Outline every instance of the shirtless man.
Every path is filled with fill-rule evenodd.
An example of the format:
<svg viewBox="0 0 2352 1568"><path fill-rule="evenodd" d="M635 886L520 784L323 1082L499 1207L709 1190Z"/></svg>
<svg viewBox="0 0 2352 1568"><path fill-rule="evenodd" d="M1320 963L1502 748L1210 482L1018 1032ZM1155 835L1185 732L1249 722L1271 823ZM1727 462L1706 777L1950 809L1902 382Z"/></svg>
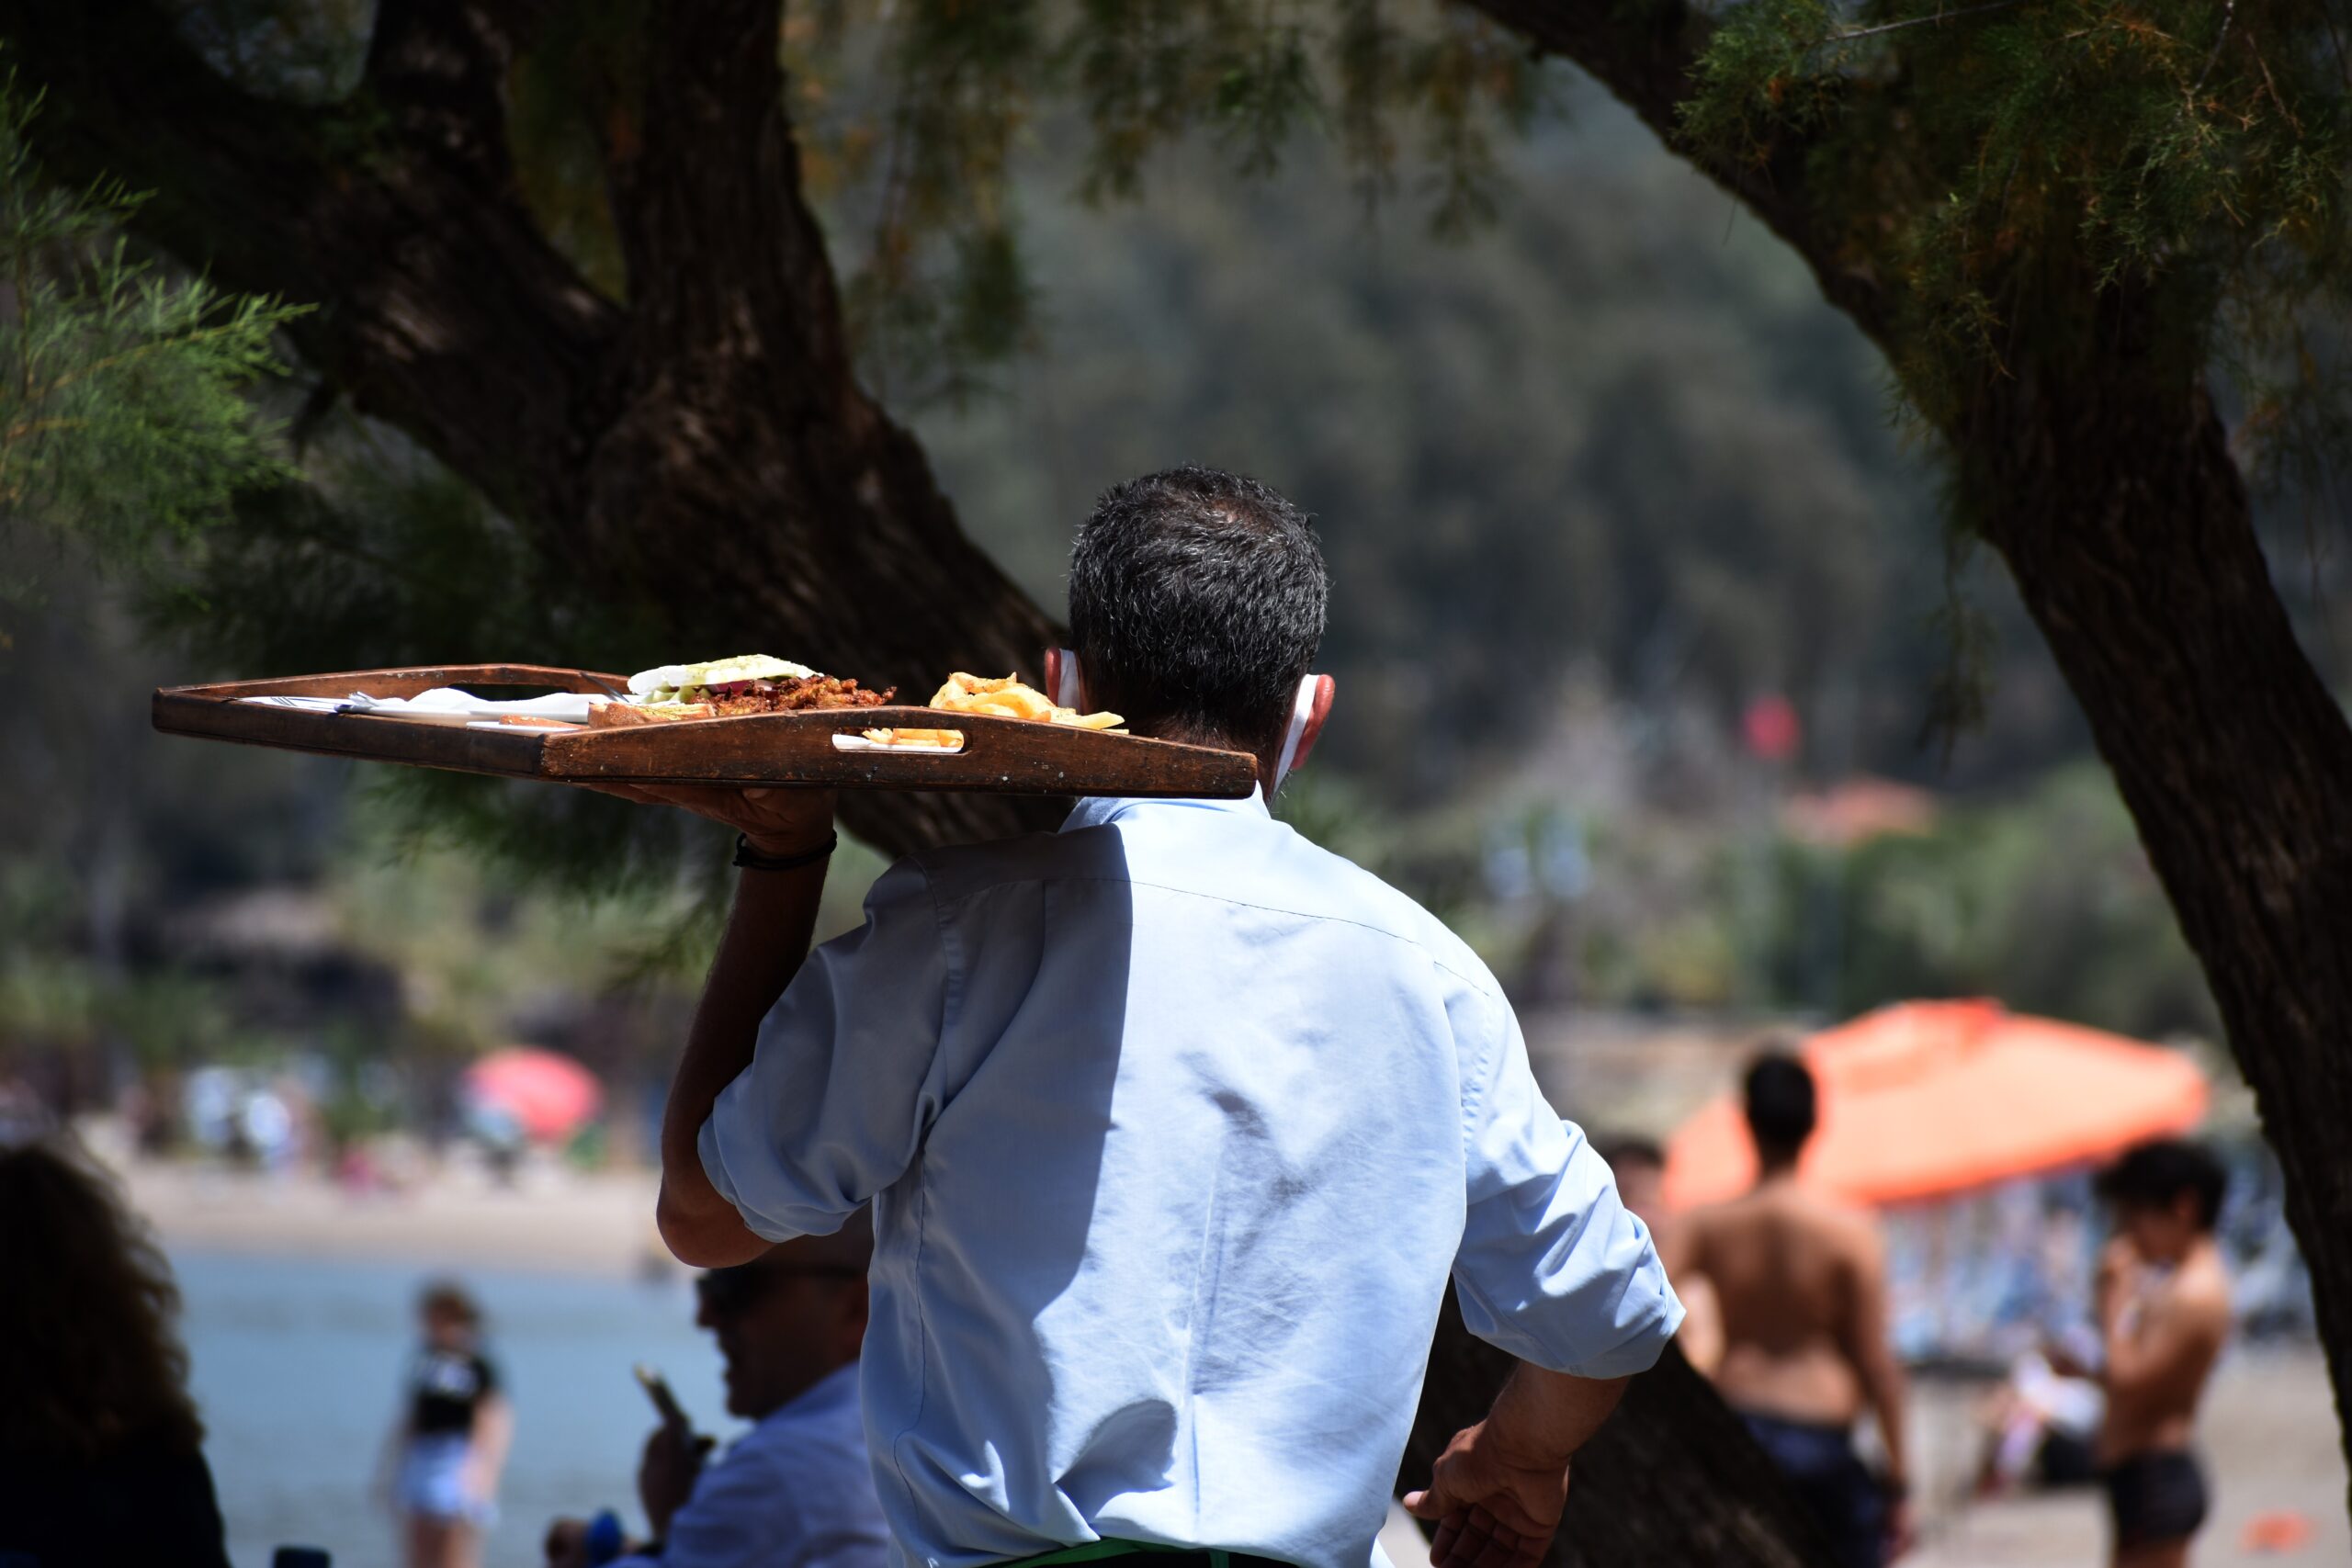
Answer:
<svg viewBox="0 0 2352 1568"><path fill-rule="evenodd" d="M1881 1568L1909 1543L1903 1379L1888 1345L1883 1245L1869 1216L1807 1195L1795 1182L1799 1156L1816 1122L1816 1090L1810 1072L1792 1055L1768 1048L1749 1066L1744 1084L1746 1115L1759 1159L1758 1184L1745 1196L1692 1213L1667 1239L1669 1278L1702 1277L1712 1285L1724 1344L1713 1375L1718 1388L1815 1515L1842 1568ZM1866 1407L1876 1418L1890 1466L1883 1479L1871 1476L1851 1446L1851 1426Z"/></svg>
<svg viewBox="0 0 2352 1568"><path fill-rule="evenodd" d="M2106 1363L2095 1373L2107 1393L2106 1412L2096 1447L2113 1518L2113 1568L2180 1568L2209 1506L2204 1478L2188 1447L2198 1403L2232 1324L2229 1280L2213 1234L2227 1179L2213 1157L2191 1144L2168 1139L2140 1145L2102 1174L2097 1190L2113 1213L2116 1233L2102 1255L2094 1292Z"/></svg>

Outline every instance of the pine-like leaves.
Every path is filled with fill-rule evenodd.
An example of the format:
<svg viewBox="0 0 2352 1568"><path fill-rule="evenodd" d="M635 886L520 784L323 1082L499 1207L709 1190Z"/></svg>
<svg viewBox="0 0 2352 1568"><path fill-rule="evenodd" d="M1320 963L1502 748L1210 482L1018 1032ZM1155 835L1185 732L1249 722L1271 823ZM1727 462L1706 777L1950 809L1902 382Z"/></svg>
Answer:
<svg viewBox="0 0 2352 1568"><path fill-rule="evenodd" d="M300 308L221 292L200 279L175 279L131 257L115 233L141 198L115 183L73 191L42 183L22 136L40 105L0 77L0 521L77 540L117 568L138 568L224 516L239 492L276 482L288 473L272 423L257 416L243 392L255 382L282 373L271 338Z"/></svg>
<svg viewBox="0 0 2352 1568"><path fill-rule="evenodd" d="M1952 6L1894 0L1850 10L1817 0L1748 0L1722 13L1681 123L1696 152L1721 164L1760 164L1792 137L1808 145L1808 179L1849 264L1890 285L1896 315L1889 338L1905 393L1929 424L1946 428L1983 378L2013 373L2020 355L2059 364L2086 347L2101 296L2121 288L2162 299L2153 316L2165 341L2147 345L2154 372L2187 378L2217 360L2235 374L2259 433L2295 431L2308 443L2340 423L2307 404L2342 392L2310 344L2316 323L2352 300L2352 231L2346 209L2352 168L2352 66L2340 0L1989 0Z"/></svg>

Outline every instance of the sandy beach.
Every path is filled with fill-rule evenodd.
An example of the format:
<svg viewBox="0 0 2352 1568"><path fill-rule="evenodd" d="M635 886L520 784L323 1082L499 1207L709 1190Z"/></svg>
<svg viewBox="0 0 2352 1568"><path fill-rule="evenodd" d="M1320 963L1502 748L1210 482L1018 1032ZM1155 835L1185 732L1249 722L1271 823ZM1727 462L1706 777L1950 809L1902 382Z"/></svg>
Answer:
<svg viewBox="0 0 2352 1568"><path fill-rule="evenodd" d="M583 1174L526 1166L510 1186L473 1169L441 1172L408 1189L356 1195L316 1179L271 1176L177 1163L119 1162L116 1167L130 1200L168 1246L235 1253L390 1260L455 1269L483 1267L594 1273L616 1277L677 1267L661 1245L653 1223L656 1179L650 1170Z"/></svg>
<svg viewBox="0 0 2352 1568"><path fill-rule="evenodd" d="M404 1191L355 1197L317 1179L277 1178L175 1164L125 1162L120 1168L129 1194L170 1247L236 1254L400 1261L421 1266L561 1271L620 1278L673 1269L652 1228L654 1181L650 1172L582 1174L554 1168L525 1168L509 1187L477 1170L445 1171ZM2245 1348L2226 1360L2210 1394L2201 1439L2216 1489L2216 1509L2193 1561L2201 1568L2315 1568L2352 1563L2352 1529L2346 1517L2347 1480L2322 1359L2315 1346ZM1964 1500L1975 1447L1967 1415L1978 1389L1923 1382L1915 1400L1923 1476L1923 1547L1907 1561L1920 1568L2037 1568L2104 1562L2105 1520L2098 1495L2089 1490L1978 1504ZM2264 1551L2247 1544L2247 1529L2259 1517L2284 1512L2308 1520L2311 1538L2290 1551Z"/></svg>

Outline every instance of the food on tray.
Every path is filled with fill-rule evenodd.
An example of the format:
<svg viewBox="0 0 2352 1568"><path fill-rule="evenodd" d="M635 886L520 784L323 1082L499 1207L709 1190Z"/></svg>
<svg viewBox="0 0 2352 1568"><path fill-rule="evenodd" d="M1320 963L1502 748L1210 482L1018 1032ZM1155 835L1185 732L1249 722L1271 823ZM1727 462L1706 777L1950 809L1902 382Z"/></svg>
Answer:
<svg viewBox="0 0 2352 1568"><path fill-rule="evenodd" d="M630 676L628 701L594 704L589 714L591 728L610 728L658 722L808 710L879 706L888 703L896 688L876 692L861 688L855 679L824 675L800 664L763 655L750 655L693 664L662 666Z"/></svg>
<svg viewBox="0 0 2352 1568"><path fill-rule="evenodd" d="M590 706L588 722L591 729L639 726L683 719L697 719L716 716L716 710L710 703L644 703L607 701L594 703Z"/></svg>
<svg viewBox="0 0 2352 1568"><path fill-rule="evenodd" d="M956 671L927 704L934 709L1055 723L1092 729L1115 730L1125 722L1120 715L1105 712L1084 714L1053 704L1046 695L1012 676L990 679ZM961 731L943 728L875 729L865 731L866 739L880 744L911 747L954 748L962 744Z"/></svg>

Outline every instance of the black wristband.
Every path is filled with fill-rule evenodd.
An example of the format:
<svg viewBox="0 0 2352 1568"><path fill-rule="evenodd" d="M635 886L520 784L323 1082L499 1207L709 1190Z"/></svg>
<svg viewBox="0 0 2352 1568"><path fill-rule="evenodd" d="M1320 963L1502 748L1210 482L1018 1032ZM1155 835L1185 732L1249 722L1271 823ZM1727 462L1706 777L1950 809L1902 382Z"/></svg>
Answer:
<svg viewBox="0 0 2352 1568"><path fill-rule="evenodd" d="M838 843L838 831L831 832L821 844L806 851L786 856L771 856L759 853L752 849L747 837L739 834L732 863L735 867L765 872L784 872L803 868L826 859L833 852Z"/></svg>

